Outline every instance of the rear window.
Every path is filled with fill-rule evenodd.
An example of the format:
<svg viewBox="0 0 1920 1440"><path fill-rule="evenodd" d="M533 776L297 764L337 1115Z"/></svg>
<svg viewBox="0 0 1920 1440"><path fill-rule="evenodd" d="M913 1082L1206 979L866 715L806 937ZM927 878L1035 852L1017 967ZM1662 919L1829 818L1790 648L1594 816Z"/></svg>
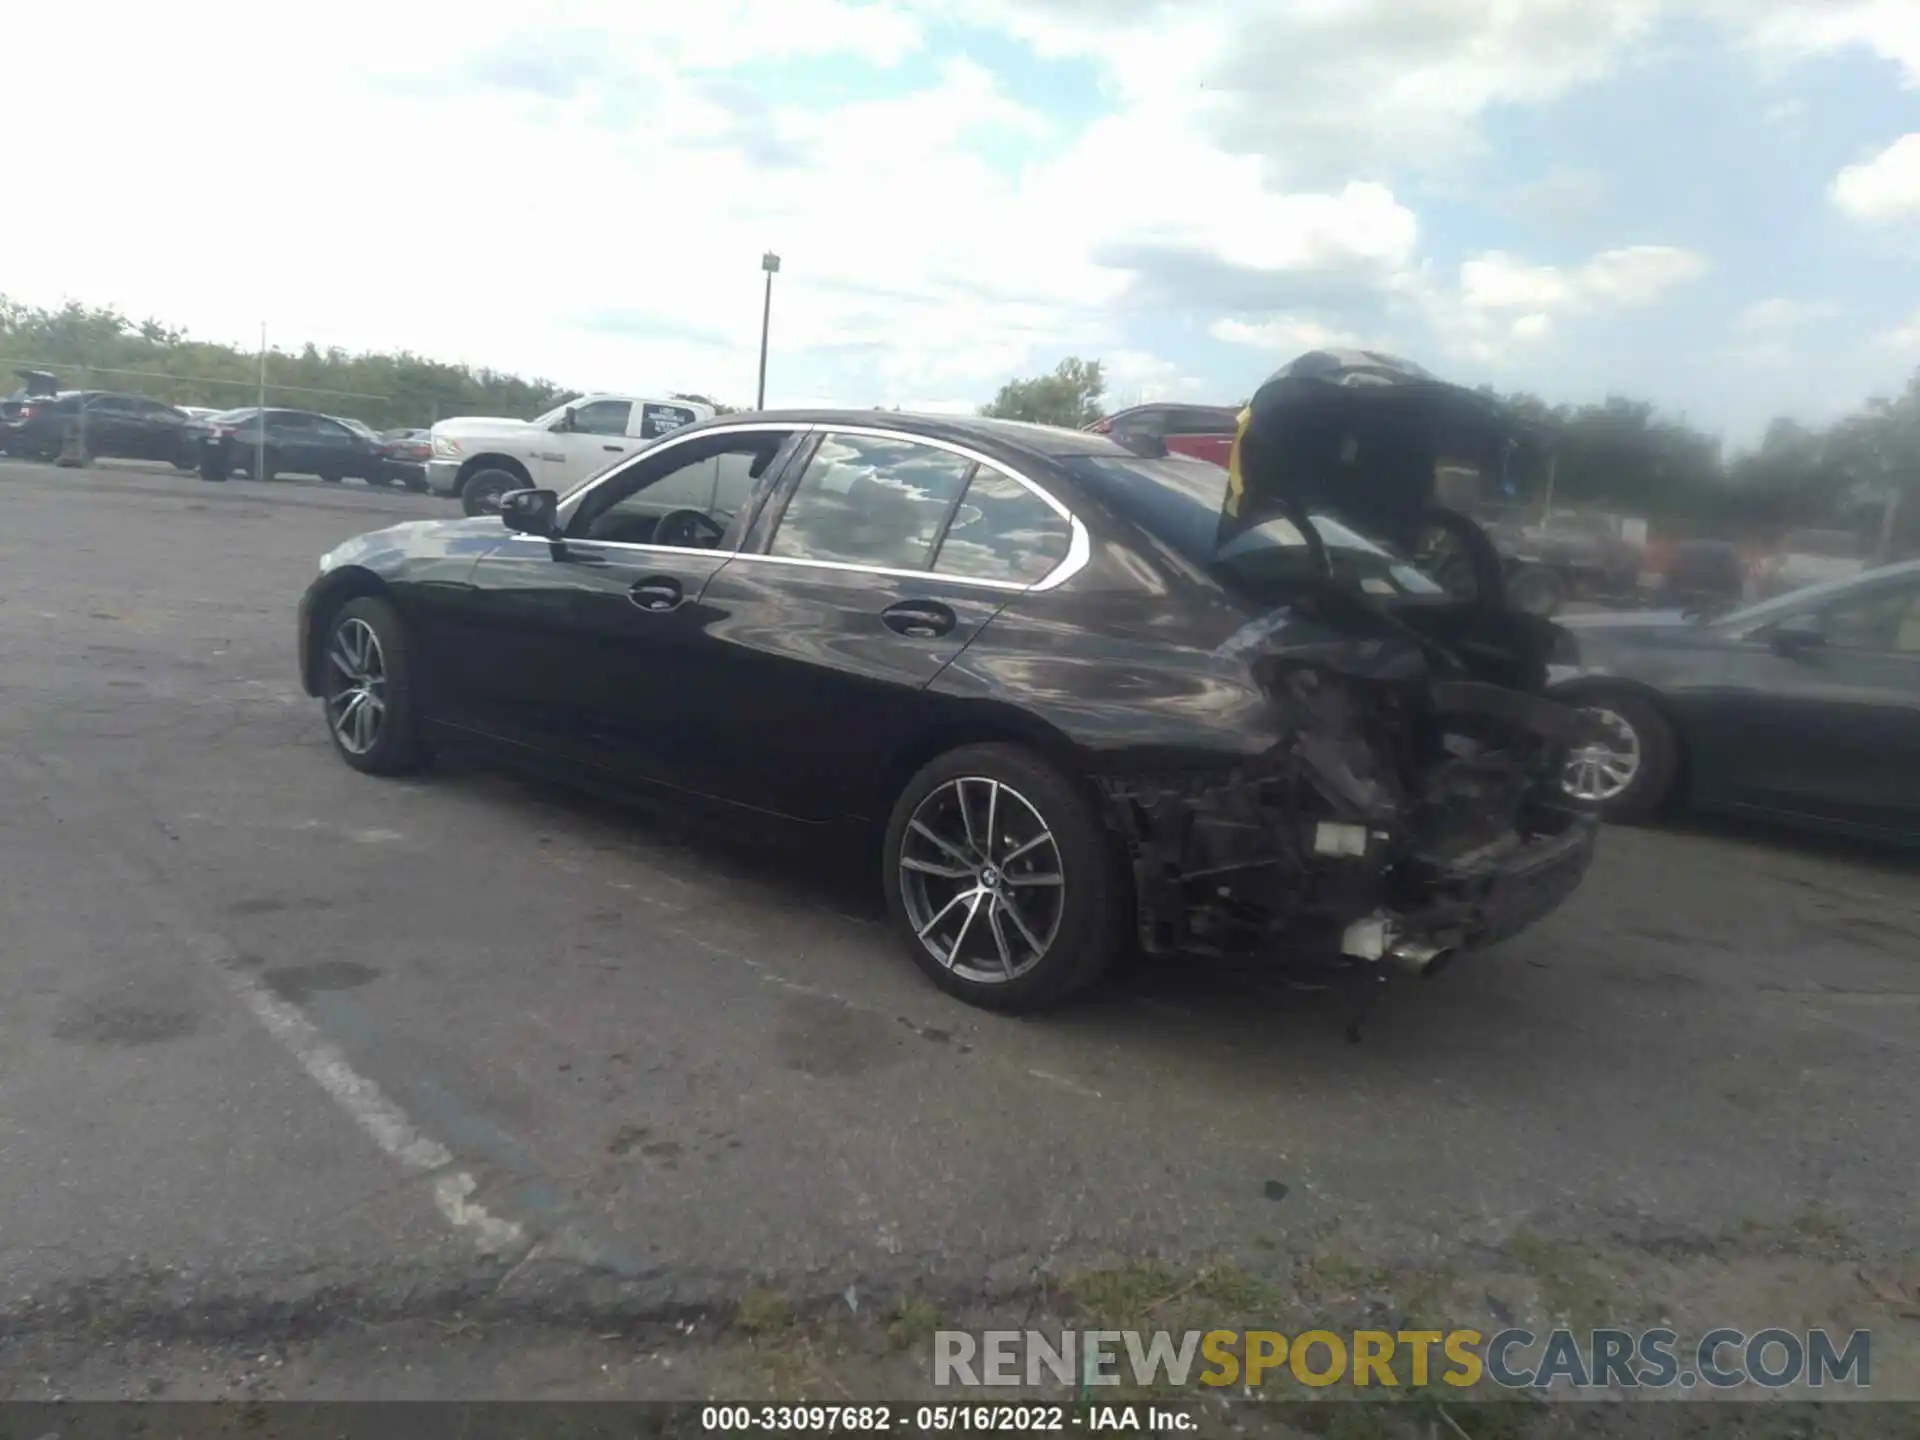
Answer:
<svg viewBox="0 0 1920 1440"><path fill-rule="evenodd" d="M1279 516L1238 535L1223 548L1218 544L1220 513L1226 497L1228 474L1219 466L1175 456L1164 459L1074 456L1059 461L1094 497L1236 591L1258 596L1308 580L1316 574L1306 539L1292 522ZM1440 596L1446 593L1441 585L1399 555L1328 515L1310 516L1337 574L1364 592L1385 597Z"/></svg>

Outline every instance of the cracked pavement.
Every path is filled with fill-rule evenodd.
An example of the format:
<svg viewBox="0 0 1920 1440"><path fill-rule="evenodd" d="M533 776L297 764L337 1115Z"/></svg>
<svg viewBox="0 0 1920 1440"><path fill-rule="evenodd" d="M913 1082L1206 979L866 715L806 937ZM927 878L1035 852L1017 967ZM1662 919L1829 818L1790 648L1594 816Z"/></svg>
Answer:
<svg viewBox="0 0 1920 1440"><path fill-rule="evenodd" d="M444 501L346 486L228 483L128 469L75 472L0 460L0 945L11 1003L0 1011L1 1393L38 1393L50 1365L104 1394L114 1365L56 1351L65 1326L143 1333L165 1316L211 1342L332 1333L331 1313L413 1325L493 1302L552 1325L720 1312L753 1286L809 1301L926 1291L985 1314L1064 1275L1149 1258L1174 1267L1224 1259L1283 1284L1303 1258L1336 1254L1356 1264L1484 1265L1522 1235L1645 1258L1686 1252L1717 1277L1739 1270L1749 1237L1816 1225L1829 1242L1796 1280L1909 1265L1916 1246L1914 1112L1920 1081L1920 885L1907 856L1702 824L1610 832L1584 890L1536 931L1389 996L1350 1046L1339 1003L1217 967L1128 973L1080 1008L1041 1021L995 1018L939 995L897 951L863 878L790 854L759 852L458 762L406 783L363 778L339 763L294 674L293 606L320 553L347 536L401 519L454 513ZM450 1159L407 1170L317 1077L332 1056ZM312 1032L305 1060L262 1017L285 1013ZM351 1376L308 1359L310 1384L356 1394ZM584 1331L576 1390L600 1384ZM505 1226L488 1245L463 1204ZM564 1348L539 1352L565 1392Z"/></svg>

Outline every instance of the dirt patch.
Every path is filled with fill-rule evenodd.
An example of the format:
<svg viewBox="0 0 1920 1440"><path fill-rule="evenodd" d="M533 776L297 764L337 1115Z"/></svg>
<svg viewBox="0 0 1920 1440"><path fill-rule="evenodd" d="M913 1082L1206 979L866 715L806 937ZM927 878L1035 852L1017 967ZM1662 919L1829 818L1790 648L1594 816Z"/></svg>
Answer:
<svg viewBox="0 0 1920 1440"><path fill-rule="evenodd" d="M298 1004L318 993L351 989L368 984L379 978L382 971L356 962L335 960L305 965L274 967L262 972L261 979L277 996Z"/></svg>
<svg viewBox="0 0 1920 1440"><path fill-rule="evenodd" d="M70 1007L55 1024L51 1034L65 1042L114 1047L135 1047L159 1044L184 1038L196 1033L201 1020L197 1012L183 1006L161 1002L81 1002Z"/></svg>

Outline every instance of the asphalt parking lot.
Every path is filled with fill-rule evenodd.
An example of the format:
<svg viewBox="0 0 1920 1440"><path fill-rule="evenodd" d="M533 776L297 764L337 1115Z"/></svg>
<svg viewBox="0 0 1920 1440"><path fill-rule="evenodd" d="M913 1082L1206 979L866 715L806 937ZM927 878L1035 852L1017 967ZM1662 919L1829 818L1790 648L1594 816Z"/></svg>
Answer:
<svg viewBox="0 0 1920 1440"><path fill-rule="evenodd" d="M367 528L456 512L423 495L0 463L0 945L11 1003L0 1010L0 1394L218 1392L230 1385L356 1394L388 1371L322 1363L365 1333L436 1350L470 1324L540 1326L540 1387L567 1393L661 1387L666 1340L604 1354L621 1324L676 1326L771 1294L806 1315L892 1315L915 1294L953 1315L1086 1298L1088 1276L1196 1276L1228 1265L1311 1309L1402 1302L1417 1276L1458 1324L1592 1307L1875 1326L1877 1389L1920 1394L1914 1319L1920 1025L1920 880L1898 856L1699 825L1611 833L1583 892L1537 931L1387 998L1354 1046L1340 1005L1239 971L1126 974L1092 1003L1044 1021L993 1018L940 996L897 951L864 887L794 856L752 852L458 762L403 784L360 777L339 763L293 671L293 605L324 549ZM196 1380L137 1347L166 1337L210 1348ZM279 1378L258 1379L253 1334L271 1338Z"/></svg>

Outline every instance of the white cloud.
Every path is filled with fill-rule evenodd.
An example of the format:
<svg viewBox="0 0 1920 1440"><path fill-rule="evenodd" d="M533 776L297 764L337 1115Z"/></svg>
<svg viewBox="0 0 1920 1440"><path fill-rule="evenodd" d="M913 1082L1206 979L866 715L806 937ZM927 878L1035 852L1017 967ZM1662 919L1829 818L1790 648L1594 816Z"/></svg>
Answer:
<svg viewBox="0 0 1920 1440"><path fill-rule="evenodd" d="M1831 185L1830 195L1836 205L1854 220L1866 223L1884 222L1920 213L1920 131L1903 135L1868 160L1842 168Z"/></svg>
<svg viewBox="0 0 1920 1440"><path fill-rule="evenodd" d="M1743 309L1735 318L1733 325L1736 332L1744 335L1770 337L1791 333L1836 317L1840 312L1838 307L1829 302L1800 300L1786 297L1773 297L1754 302Z"/></svg>
<svg viewBox="0 0 1920 1440"><path fill-rule="evenodd" d="M1702 10L1744 32L1747 41L1764 56L1778 63L1855 47L1864 48L1899 67L1908 86L1920 85L1920 27L1912 0L1696 0Z"/></svg>
<svg viewBox="0 0 1920 1440"><path fill-rule="evenodd" d="M1636 245L1601 251L1574 268L1537 264L1504 252L1486 252L1461 263L1456 283L1448 285L1432 266L1424 265L1395 276L1388 291L1424 319L1439 347L1452 356L1484 364L1498 364L1553 337L1563 320L1652 305L1670 290L1707 272L1708 262L1693 252L1670 246Z"/></svg>
<svg viewBox="0 0 1920 1440"><path fill-rule="evenodd" d="M1702 256L1683 248L1659 245L1634 245L1606 251L1592 258L1578 273L1576 285L1581 297L1628 307L1645 307L1662 298L1669 290L1705 274L1711 266Z"/></svg>
<svg viewBox="0 0 1920 1440"><path fill-rule="evenodd" d="M1524 0L1418 0L1299 0L1283 5L1254 0L1110 0L926 0L923 9L999 27L1050 54L1095 60L1128 106L1156 105L1230 152L1259 156L1293 184L1320 185L1332 176L1443 168L1478 150L1477 118L1494 105L1538 103L1612 72L1626 50L1649 33L1664 0Z"/></svg>
<svg viewBox="0 0 1920 1440"><path fill-rule="evenodd" d="M1708 262L1692 252L1671 246L1637 245L1600 252L1576 269L1530 264L1501 252L1490 252L1461 265L1459 300L1466 309L1481 311L1571 312L1603 304L1629 308L1650 305L1673 287L1705 273Z"/></svg>
<svg viewBox="0 0 1920 1440"><path fill-rule="evenodd" d="M1128 406L1162 400L1193 399L1204 395L1209 388L1206 382L1185 372L1179 365L1144 351L1122 348L1109 354L1102 365L1106 380L1106 405L1109 411Z"/></svg>
<svg viewBox="0 0 1920 1440"><path fill-rule="evenodd" d="M1901 352L1920 354L1920 309L1916 309L1905 321L1879 335L1877 339L1881 346Z"/></svg>
<svg viewBox="0 0 1920 1440"><path fill-rule="evenodd" d="M1351 332L1335 329L1306 318L1283 316L1259 322L1249 322L1226 318L1215 321L1208 329L1214 338L1227 343L1292 355L1323 348L1359 348L1363 342Z"/></svg>

